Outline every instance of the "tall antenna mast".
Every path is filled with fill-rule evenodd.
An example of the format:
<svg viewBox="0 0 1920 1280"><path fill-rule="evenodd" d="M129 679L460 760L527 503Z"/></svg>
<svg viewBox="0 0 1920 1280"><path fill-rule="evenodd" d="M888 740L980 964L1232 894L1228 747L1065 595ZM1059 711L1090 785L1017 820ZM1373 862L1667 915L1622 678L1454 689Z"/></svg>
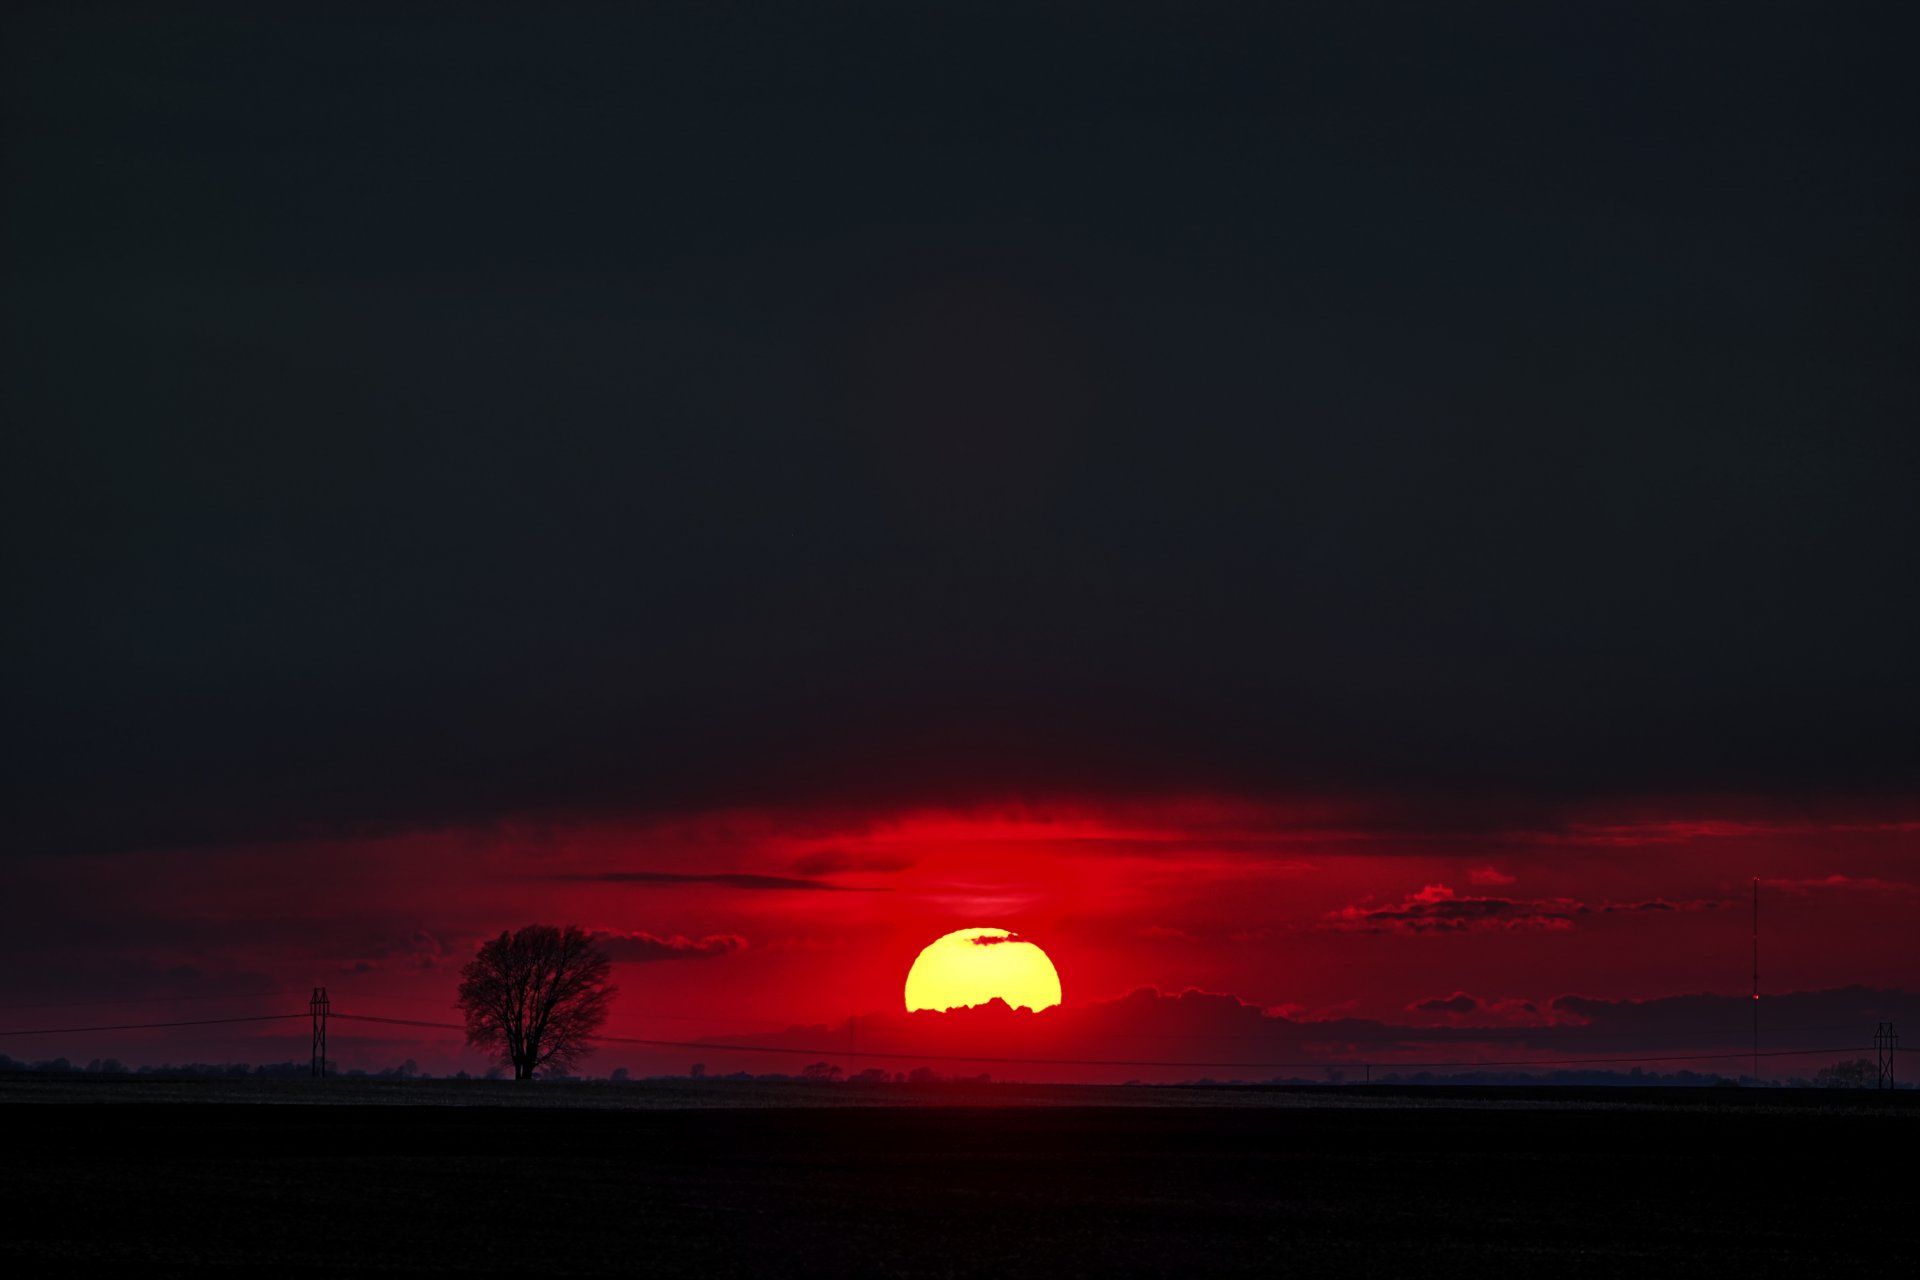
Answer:
<svg viewBox="0 0 1920 1280"><path fill-rule="evenodd" d="M1756 1087L1759 1083L1758 1078L1759 990L1758 953L1758 900L1759 878L1754 876L1752 883L1752 943L1753 959L1752 988L1752 1072Z"/></svg>

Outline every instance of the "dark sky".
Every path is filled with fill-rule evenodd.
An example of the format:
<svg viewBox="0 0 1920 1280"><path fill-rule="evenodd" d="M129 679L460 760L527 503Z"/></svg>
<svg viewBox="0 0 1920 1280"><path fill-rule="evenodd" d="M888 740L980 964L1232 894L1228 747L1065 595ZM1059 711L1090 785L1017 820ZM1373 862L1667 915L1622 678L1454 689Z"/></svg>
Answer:
<svg viewBox="0 0 1920 1280"><path fill-rule="evenodd" d="M466 6L416 20L368 9L11 7L0 35L0 170L7 852L109 851L536 813L1164 792L1445 791L1530 802L1658 793L1911 794L1916 772L1920 255L1908 5L1325 5L612 6L511 14Z"/></svg>

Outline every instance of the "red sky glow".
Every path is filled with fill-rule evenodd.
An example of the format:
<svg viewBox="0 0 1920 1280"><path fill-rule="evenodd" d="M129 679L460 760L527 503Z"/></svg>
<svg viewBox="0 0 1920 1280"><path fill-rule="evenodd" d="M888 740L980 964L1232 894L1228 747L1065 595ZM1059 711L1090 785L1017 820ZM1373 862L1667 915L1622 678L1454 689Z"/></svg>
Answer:
<svg viewBox="0 0 1920 1280"><path fill-rule="evenodd" d="M22 861L15 942L46 958L6 1003L115 993L163 1010L299 1008L308 986L327 985L337 1010L449 1021L457 970L484 937L528 921L577 921L602 934L622 990L608 1034L650 1039L747 1042L781 1034L843 1050L854 1017L853 1053L958 1051L897 1018L904 975L920 947L953 928L1000 926L1040 943L1059 968L1078 1058L1141 1058L1111 1011L1150 988L1178 1009L1180 992L1211 993L1267 1024L1190 1031L1147 1057L1478 1058L1585 1051L1551 1034L1586 1025L1582 1004L1747 994L1752 879L1762 881L1763 990L1772 995L1920 986L1900 925L1920 887L1911 865L1917 823L1896 814L1734 816L1692 810L1486 830L1434 808L1423 825L1406 809L1353 801L1294 804L1191 797L875 813L749 810L630 820L522 821L274 845ZM373 1067L408 1056L435 1070L482 1066L452 1032L417 1040L351 1027L338 1052ZM598 1069L681 1070L691 1051L608 1045ZM967 1033L974 1050L1065 1052L1024 1024ZM303 1028L267 1026L209 1044L259 1060ZM1727 1048L1734 1024L1607 1050ZM67 1037L14 1050L77 1053ZM1261 1028L1283 1021L1296 1032L1271 1044ZM94 1023L61 1010L60 1026Z"/></svg>

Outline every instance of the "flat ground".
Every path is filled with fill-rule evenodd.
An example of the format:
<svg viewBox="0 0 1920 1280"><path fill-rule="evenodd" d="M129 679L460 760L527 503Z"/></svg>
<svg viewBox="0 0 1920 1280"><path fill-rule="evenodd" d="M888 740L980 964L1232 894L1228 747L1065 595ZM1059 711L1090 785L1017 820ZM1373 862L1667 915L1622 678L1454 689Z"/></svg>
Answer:
<svg viewBox="0 0 1920 1280"><path fill-rule="evenodd" d="M327 1275L507 1271L532 1277L645 1272L675 1274L1113 1275L1254 1272L1283 1275L1586 1274L1825 1275L1920 1256L1920 1218L1911 1211L1918 1096L1639 1090L1423 1092L1108 1089L997 1085L927 1089L709 1084L606 1086L415 1083L113 1082L0 1079L5 1146L0 1267L19 1275L108 1266L164 1275L222 1269Z"/></svg>

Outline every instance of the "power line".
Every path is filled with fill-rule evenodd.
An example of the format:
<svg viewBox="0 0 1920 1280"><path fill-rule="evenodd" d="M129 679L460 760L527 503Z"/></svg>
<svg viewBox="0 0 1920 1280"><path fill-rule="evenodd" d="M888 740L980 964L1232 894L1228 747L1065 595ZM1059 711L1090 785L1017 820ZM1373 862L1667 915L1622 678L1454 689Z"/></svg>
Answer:
<svg viewBox="0 0 1920 1280"><path fill-rule="evenodd" d="M1716 1061L1753 1056L1748 1052L1689 1053L1463 1061L1459 1060L1429 1061L1318 1060L1301 1062L1202 1060L1091 1059L945 1054L929 1052L861 1050L859 1058L1011 1066L1129 1067L1166 1069L1219 1068L1242 1070L1320 1070L1330 1067L1377 1065L1394 1070L1470 1069ZM813 1047L766 1046L615 1036L593 1036L595 1042L716 1052L787 1054L826 1059L842 1051ZM309 1012L192 1020L0 1031L0 1036L45 1035L251 1023L309 1017ZM334 1012L331 1017L371 1023L465 1032L464 1024ZM1862 1052L1857 1046L1768 1051L1758 1055L1766 1059Z"/></svg>
<svg viewBox="0 0 1920 1280"><path fill-rule="evenodd" d="M465 1025L412 1019L395 1018L373 1015L361 1015L334 1011L329 1015L335 1019L344 1019L385 1024L465 1031Z"/></svg>
<svg viewBox="0 0 1920 1280"><path fill-rule="evenodd" d="M210 993L170 996L135 997L80 1001L20 1003L0 1005L0 1011L28 1009L90 1007L137 1004L167 1003L194 1000L241 1000L274 997L293 994L284 990L226 994Z"/></svg>
<svg viewBox="0 0 1920 1280"><path fill-rule="evenodd" d="M785 1031L795 1026L791 1020L730 1018L722 1016L664 1013L642 1008L634 1008L622 1003L621 1018L628 1021L660 1021L763 1028L773 1031ZM369 999L391 1004L410 1004L418 1007L432 1002L416 997L404 996L372 996L352 992L351 997L355 1005Z"/></svg>
<svg viewBox="0 0 1920 1280"><path fill-rule="evenodd" d="M68 1034L87 1032L178 1027L257 1022L308 1017L306 1012L291 1014L275 1014L195 1020L79 1027L44 1028L0 1031L0 1036L12 1036Z"/></svg>
<svg viewBox="0 0 1920 1280"><path fill-rule="evenodd" d="M917 1052L860 1050L858 1058L1010 1065L1175 1068L1202 1067L1248 1069L1322 1069L1328 1066L1366 1066L1363 1060L1321 1060L1309 1062L1246 1062L1242 1061L1085 1059L963 1055ZM1692 1062L1749 1057L1749 1052L1736 1052L1542 1059L1372 1063L1393 1069L1413 1069L1585 1065L1608 1063ZM719 1052L790 1054L823 1058L845 1055L843 1049L744 1045L600 1035L589 1038L599 1042ZM333 1017L369 1022L465 1031L464 1025L334 1012ZM1761 1057L1809 1056L1859 1051L1853 1047L1770 1051Z"/></svg>

